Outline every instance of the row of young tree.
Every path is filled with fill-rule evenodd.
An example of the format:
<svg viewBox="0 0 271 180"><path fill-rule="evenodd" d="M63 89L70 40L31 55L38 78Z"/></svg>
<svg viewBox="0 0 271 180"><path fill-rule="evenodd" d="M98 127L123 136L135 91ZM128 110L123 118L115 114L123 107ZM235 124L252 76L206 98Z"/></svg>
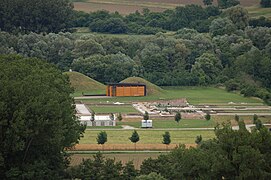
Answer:
<svg viewBox="0 0 271 180"><path fill-rule="evenodd" d="M104 145L107 141L108 140L107 137L107 133L105 131L101 131L97 136L96 141L97 139L97 144L98 144L102 145L103 151L104 149ZM131 137L128 138L133 144L134 142L135 148L136 151L136 143L139 142L140 138L140 137L137 131L135 130L134 130L131 136ZM169 145L171 143L170 134L169 132L164 132L166 133L161 136L163 136L163 140L162 143L166 145Z"/></svg>
<svg viewBox="0 0 271 180"><path fill-rule="evenodd" d="M233 130L229 123L215 128L215 133L216 137L214 139L204 140L198 137L196 141L199 140L197 147L186 149L184 145L182 145L167 154L160 155L157 159L150 158L143 161L139 171L135 169L132 162L130 162L123 166L121 163L111 159L104 160L101 154L96 155L93 160L89 159L84 161L78 166L73 167L69 171L70 177L84 179L106 179L152 179L145 176L155 176L159 179L269 179L271 176L271 133L265 126L258 126L250 132L247 130L243 121L239 121L239 130Z"/></svg>

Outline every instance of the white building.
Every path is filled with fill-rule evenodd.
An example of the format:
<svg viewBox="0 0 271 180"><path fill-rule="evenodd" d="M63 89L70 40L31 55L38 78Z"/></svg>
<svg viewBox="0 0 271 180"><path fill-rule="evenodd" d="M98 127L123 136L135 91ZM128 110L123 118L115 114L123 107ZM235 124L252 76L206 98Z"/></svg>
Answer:
<svg viewBox="0 0 271 180"><path fill-rule="evenodd" d="M114 118L115 119L111 120L109 114L108 116L102 115L95 115L94 121L90 120L93 118L90 116L79 116L79 120L82 124L86 124L88 126L116 126L116 123L115 116L114 114Z"/></svg>
<svg viewBox="0 0 271 180"><path fill-rule="evenodd" d="M141 123L141 127L144 128L152 128L152 120L142 120Z"/></svg>

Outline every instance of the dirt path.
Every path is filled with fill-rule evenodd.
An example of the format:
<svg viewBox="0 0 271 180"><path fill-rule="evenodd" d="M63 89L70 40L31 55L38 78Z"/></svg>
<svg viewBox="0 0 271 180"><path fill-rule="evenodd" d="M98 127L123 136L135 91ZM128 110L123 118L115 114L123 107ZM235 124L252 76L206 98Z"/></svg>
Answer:
<svg viewBox="0 0 271 180"><path fill-rule="evenodd" d="M76 151L117 151L134 151L135 149L136 148L137 151L146 151L144 150L153 151L163 151L173 149L179 146L179 144L172 144L168 145L168 149L165 144L137 144L136 147L135 146L134 144L104 144L104 147L101 146L103 145L93 144L78 144L71 150ZM196 144L185 144L185 145L187 148L196 146Z"/></svg>

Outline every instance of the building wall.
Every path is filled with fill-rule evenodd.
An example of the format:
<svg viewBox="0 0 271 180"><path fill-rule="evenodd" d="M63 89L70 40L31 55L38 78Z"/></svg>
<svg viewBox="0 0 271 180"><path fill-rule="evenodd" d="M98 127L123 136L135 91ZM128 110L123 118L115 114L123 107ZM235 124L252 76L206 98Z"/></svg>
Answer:
<svg viewBox="0 0 271 180"><path fill-rule="evenodd" d="M145 96L145 86L116 86L116 89L115 96ZM114 96L113 87L111 86L110 85L107 89L108 93L106 94L109 96Z"/></svg>
<svg viewBox="0 0 271 180"><path fill-rule="evenodd" d="M85 121L83 120L79 121L83 124L86 124L88 126L116 126L116 121L106 120L102 120L96 121L98 120L94 121L87 120Z"/></svg>

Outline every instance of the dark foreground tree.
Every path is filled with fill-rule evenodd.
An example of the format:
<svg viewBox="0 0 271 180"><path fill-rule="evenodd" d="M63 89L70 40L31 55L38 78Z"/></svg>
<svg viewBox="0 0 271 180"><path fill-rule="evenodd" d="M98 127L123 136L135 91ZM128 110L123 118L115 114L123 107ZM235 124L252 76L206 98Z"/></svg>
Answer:
<svg viewBox="0 0 271 180"><path fill-rule="evenodd" d="M134 131L129 139L130 139L131 142L134 143L135 147L135 151L136 149L136 143L140 140L139 135L135 129Z"/></svg>
<svg viewBox="0 0 271 180"><path fill-rule="evenodd" d="M115 159L105 159L105 157L100 153L95 154L92 159L83 160L83 162L77 166L75 166L68 170L70 177L70 179L80 179L84 180L91 179L89 180L104 179L121 179L121 174L122 166L121 162L115 162Z"/></svg>
<svg viewBox="0 0 271 180"><path fill-rule="evenodd" d="M75 110L73 98L69 95L72 93L67 76L64 76L61 71L57 70L54 66L37 59L23 58L19 56L0 56L0 148L0 179L57 179L61 178L68 163L67 155L64 150L73 146L77 143L85 128L86 127L80 125L74 114Z"/></svg>
<svg viewBox="0 0 271 180"><path fill-rule="evenodd" d="M73 13L73 6L69 0L9 0L0 0L0 27L2 30L10 32L15 31L21 31L30 32L30 31L39 33L42 32L57 32L61 31L66 30L70 23L72 19Z"/></svg>
<svg viewBox="0 0 271 180"><path fill-rule="evenodd" d="M69 175L69 179L73 179L92 180L128 180L133 179L138 175L138 171L135 168L132 162L130 161L123 166L121 162L116 162L115 159L108 159L104 157L101 153L97 153L97 154L93 156L94 157L86 160L85 160L77 166L71 167L68 171Z"/></svg>
<svg viewBox="0 0 271 180"><path fill-rule="evenodd" d="M239 3L240 5L240 1L238 0L219 0L217 1L218 3L218 7L223 9L238 5Z"/></svg>
<svg viewBox="0 0 271 180"><path fill-rule="evenodd" d="M203 0L204 5L207 6L212 5L213 1L214 0Z"/></svg>
<svg viewBox="0 0 271 180"><path fill-rule="evenodd" d="M262 126L258 129L254 129L250 133L245 127L245 122L239 121L239 130L233 130L229 123L222 126L216 126L215 133L216 137L207 141L203 141L195 148L187 148L183 145L175 149L170 153L165 155L161 155L157 158L153 159L149 158L144 161L141 166L141 174L148 174L152 172L157 172L167 179L270 179L271 171L271 134L268 129Z"/></svg>

